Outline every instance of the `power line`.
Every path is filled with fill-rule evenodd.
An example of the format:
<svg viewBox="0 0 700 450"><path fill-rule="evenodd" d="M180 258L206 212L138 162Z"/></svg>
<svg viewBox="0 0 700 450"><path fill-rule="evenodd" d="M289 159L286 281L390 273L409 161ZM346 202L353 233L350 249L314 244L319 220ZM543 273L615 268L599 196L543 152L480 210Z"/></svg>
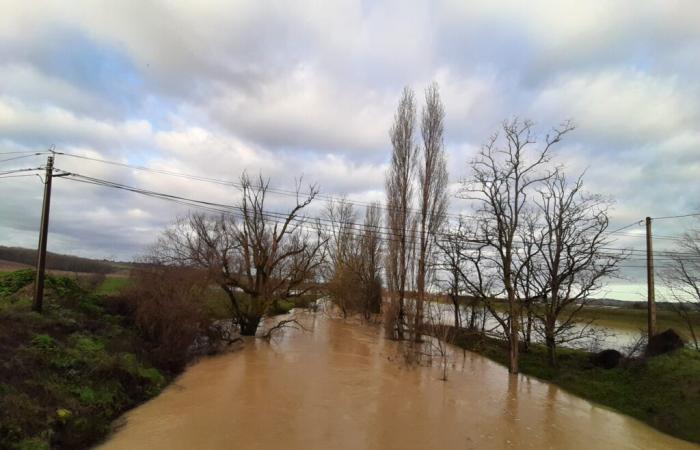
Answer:
<svg viewBox="0 0 700 450"><path fill-rule="evenodd" d="M64 172L59 176L64 176L70 180L90 184L119 189L141 194L146 196L174 202L189 206L207 210L213 212L225 214L241 218L243 213L234 211L240 211L240 207L234 205L211 202L128 186L123 184L70 172ZM402 238L403 234L389 226L368 226L388 240ZM349 222L340 224L350 230L359 231L366 231L368 227L365 223ZM269 219L281 221L287 218L287 214L270 211L266 211L262 214ZM330 226L334 225L332 220L320 217L308 218L304 216L299 218L308 223L311 219ZM631 251L626 248L602 247L601 249L615 252L618 254L606 256L618 256ZM453 233L438 233L440 237L444 239L455 238ZM411 239L417 230L409 229L405 236ZM468 241L475 244L485 244L485 241L472 240ZM526 242L516 242L524 245ZM644 251L635 249L634 251Z"/></svg>
<svg viewBox="0 0 700 450"><path fill-rule="evenodd" d="M214 178L148 167L91 157L61 152L56 152L57 155L61 155L126 168L182 178L197 181L235 187L241 189L243 185L233 181ZM349 204L360 207L368 208L373 206L373 203L364 202L318 193L315 198L329 202L337 202L344 201ZM268 191L275 194L295 197L300 195L305 196L309 194L309 192L296 191L273 187L268 187ZM476 218L476 216L450 213L446 216L456 218ZM381 209L387 211L394 211L399 210L377 202L377 206ZM418 214L419 210L415 208L407 208L406 211Z"/></svg>
<svg viewBox="0 0 700 450"><path fill-rule="evenodd" d="M8 151L6 152L0 152L0 155L20 154L27 154L31 153L33 154L38 152L34 151ZM39 152L42 153L48 153L46 152Z"/></svg>
<svg viewBox="0 0 700 450"><path fill-rule="evenodd" d="M36 168L14 169L0 172L0 176L5 175L16 173L31 171L40 170L42 169L38 167Z"/></svg>
<svg viewBox="0 0 700 450"><path fill-rule="evenodd" d="M0 179L14 178L31 177L39 176L36 174L21 174L19 175L10 175L0 176Z"/></svg>
<svg viewBox="0 0 700 450"><path fill-rule="evenodd" d="M154 168L146 166L136 165L115 161L63 152L53 152L57 155L60 155L126 168L182 178L197 181L235 187L241 189L242 185L236 182L209 177L190 174ZM343 201L351 205L366 208L372 207L376 205L379 209L386 211L403 211L403 209L396 208L392 208L379 202L373 203L363 202L355 200L348 200L347 198L317 193L316 198L329 202L338 202ZM300 195L305 196L310 194L308 192L294 191L280 188L270 187L268 191L275 194L298 197ZM457 219L470 218L484 220L483 217L465 214L446 213L446 217ZM611 235L643 222L643 220L639 220L604 234ZM417 208L406 208L406 212L415 213L420 212Z"/></svg>
<svg viewBox="0 0 700 450"><path fill-rule="evenodd" d="M13 157L0 160L0 163L5 162L16 160L29 157L41 155L45 154L47 152L38 152L36 153L18 156Z"/></svg>
<svg viewBox="0 0 700 450"><path fill-rule="evenodd" d="M665 216L656 217L652 217L652 220L663 220L668 219L683 218L700 216L700 212L696 212L698 213L691 213L679 215Z"/></svg>
<svg viewBox="0 0 700 450"><path fill-rule="evenodd" d="M608 234L612 234L617 233L631 227L635 225L640 225L643 221L644 220L639 220L629 224L616 229L608 233Z"/></svg>

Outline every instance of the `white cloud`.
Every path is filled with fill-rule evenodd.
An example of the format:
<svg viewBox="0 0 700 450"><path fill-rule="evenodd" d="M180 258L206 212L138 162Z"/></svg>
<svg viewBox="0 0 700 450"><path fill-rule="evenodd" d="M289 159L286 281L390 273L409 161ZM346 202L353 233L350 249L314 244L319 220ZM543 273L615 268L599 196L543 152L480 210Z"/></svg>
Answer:
<svg viewBox="0 0 700 450"><path fill-rule="evenodd" d="M531 109L533 115L554 121L569 117L574 118L579 127L579 132L613 144L637 144L664 139L693 126L699 118L700 103L687 96L698 94L698 85L682 84L674 77L655 77L639 71L623 70L591 73L563 77L540 91L534 100Z"/></svg>

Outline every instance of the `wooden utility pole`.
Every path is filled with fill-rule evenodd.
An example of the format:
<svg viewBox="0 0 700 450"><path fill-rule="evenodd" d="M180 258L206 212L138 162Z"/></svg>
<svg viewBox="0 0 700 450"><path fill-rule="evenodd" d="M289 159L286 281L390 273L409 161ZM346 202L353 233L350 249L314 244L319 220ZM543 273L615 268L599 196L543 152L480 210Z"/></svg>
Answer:
<svg viewBox="0 0 700 450"><path fill-rule="evenodd" d="M650 338L656 334L656 314L655 295L654 272L653 250L652 243L652 221L651 217L646 217L646 235L647 269L648 305L648 337Z"/></svg>
<svg viewBox="0 0 700 450"><path fill-rule="evenodd" d="M42 312L43 302L47 241L49 218L53 168L54 156L52 155L47 158L45 181L44 179L44 191L39 240L37 260L37 268L32 309L38 312Z"/></svg>

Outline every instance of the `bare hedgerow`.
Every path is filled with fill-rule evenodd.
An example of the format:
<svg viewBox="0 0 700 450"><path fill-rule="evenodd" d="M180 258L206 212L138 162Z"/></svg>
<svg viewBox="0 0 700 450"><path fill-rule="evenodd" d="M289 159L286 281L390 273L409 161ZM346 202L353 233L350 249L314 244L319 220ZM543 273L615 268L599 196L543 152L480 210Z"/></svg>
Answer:
<svg viewBox="0 0 700 450"><path fill-rule="evenodd" d="M133 284L119 297L111 302L120 302L124 312L132 317L141 334L150 344L149 350L159 365L177 372L185 365L190 357L189 350L198 337L207 335L211 327L211 321L205 304L208 288L206 280L201 271L185 268L159 267L146 267L132 272Z"/></svg>

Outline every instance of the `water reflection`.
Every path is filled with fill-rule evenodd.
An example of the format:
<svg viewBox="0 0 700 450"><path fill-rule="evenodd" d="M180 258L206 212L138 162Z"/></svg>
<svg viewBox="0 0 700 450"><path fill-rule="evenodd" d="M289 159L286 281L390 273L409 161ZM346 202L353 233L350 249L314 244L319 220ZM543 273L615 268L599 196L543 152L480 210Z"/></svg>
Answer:
<svg viewBox="0 0 700 450"><path fill-rule="evenodd" d="M660 433L636 421L567 394L553 386L525 376L510 376L503 367L475 354L454 349L448 382L442 382L439 368L404 366L400 345L380 338L378 329L314 316L306 320L316 322L312 333L289 331L272 343L252 340L239 352L203 360L186 371L172 388L127 415L127 425L113 436L101 449L286 449L492 449L515 448L552 449L696 449L700 448Z"/></svg>

